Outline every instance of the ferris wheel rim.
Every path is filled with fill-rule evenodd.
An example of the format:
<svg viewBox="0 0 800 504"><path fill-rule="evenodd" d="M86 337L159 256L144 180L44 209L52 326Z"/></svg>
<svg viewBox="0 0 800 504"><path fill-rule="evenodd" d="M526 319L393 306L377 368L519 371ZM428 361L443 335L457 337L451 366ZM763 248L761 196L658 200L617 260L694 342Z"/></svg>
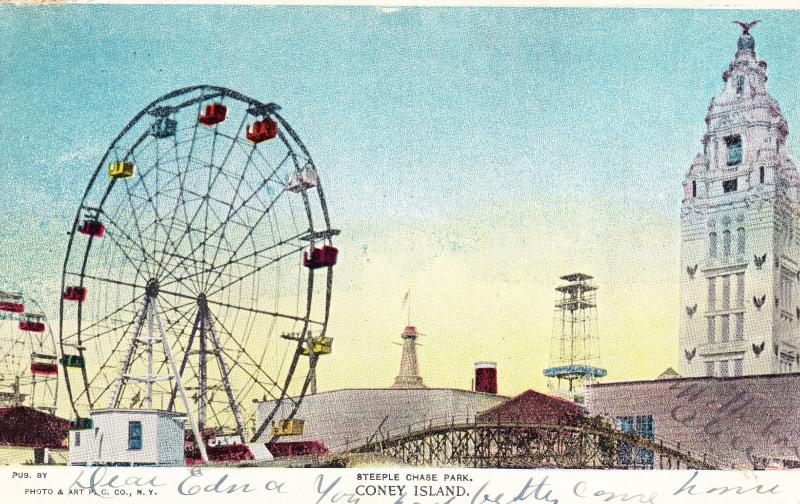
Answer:
<svg viewBox="0 0 800 504"><path fill-rule="evenodd" d="M79 253L82 248L75 243L75 237L87 200L117 145L129 131L147 116L158 110L160 104L182 95L200 91L208 91L212 92L173 107L177 110L215 98L226 97L246 103L251 106L270 110L270 115L278 120L312 167L314 164L310 154L299 137L284 118L276 112L281 108L273 103L264 103L224 87L208 85L196 85L175 90L156 99L139 111L116 136L102 156L89 181L82 197L72 225L62 272L61 290L66 289L68 276L76 274L67 268L74 246ZM332 268L328 268L325 295L325 314L322 321L311 320L307 312L304 322L303 332L307 332L309 324L320 325L322 335L326 334L330 311L331 299ZM301 354L302 346L299 342L293 353L292 361L286 377L287 386L282 387L282 393L277 402L281 403L288 399L287 390ZM332 231L326 203L321 183L317 183L316 190L324 221L324 229L330 237ZM65 353L64 326L65 300L61 298L59 305L59 345L63 355ZM316 368L316 359L312 359L299 399L291 401L294 405L291 415L295 413L307 389L309 378ZM68 374L65 369L64 379L73 412L76 416L80 416L74 397ZM86 276L86 267L93 239L88 241L79 277L81 287ZM83 386L88 390L89 382L85 367L82 373ZM79 303L77 317L80 325L82 308ZM128 151L134 151L141 141L141 137ZM107 185L106 196L113 188L114 182ZM309 298L313 280L309 280ZM309 278L313 279L314 271L309 271ZM263 312L268 315L279 316L279 314ZM83 350L78 347L78 353L82 356ZM306 308L310 313L310 301ZM304 206L308 207L307 196L306 200ZM232 307L238 309L245 309L240 307ZM77 383L80 388L80 379Z"/></svg>

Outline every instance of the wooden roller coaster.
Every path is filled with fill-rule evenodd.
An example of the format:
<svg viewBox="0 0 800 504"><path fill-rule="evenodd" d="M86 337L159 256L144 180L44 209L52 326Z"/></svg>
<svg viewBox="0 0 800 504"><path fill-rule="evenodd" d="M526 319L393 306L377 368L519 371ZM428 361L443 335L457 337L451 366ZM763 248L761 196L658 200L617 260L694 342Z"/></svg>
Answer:
<svg viewBox="0 0 800 504"><path fill-rule="evenodd" d="M721 469L724 464L703 454L696 454L658 440L647 439L618 430L607 420L596 418L585 418L578 422L562 423L526 423L512 420L490 421L451 418L447 421L433 422L380 436L374 436L359 446L348 449L349 453L371 454L392 459L403 464L434 467L517 468L706 469Z"/></svg>

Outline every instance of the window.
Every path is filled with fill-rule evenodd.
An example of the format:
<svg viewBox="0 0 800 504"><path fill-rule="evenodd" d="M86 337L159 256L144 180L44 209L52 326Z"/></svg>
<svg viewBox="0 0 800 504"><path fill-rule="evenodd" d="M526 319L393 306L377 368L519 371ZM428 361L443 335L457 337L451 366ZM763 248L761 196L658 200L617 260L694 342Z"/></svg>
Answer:
<svg viewBox="0 0 800 504"><path fill-rule="evenodd" d="M745 228L740 226L737 230L737 254L741 255L745 255L745 247L746 243Z"/></svg>
<svg viewBox="0 0 800 504"><path fill-rule="evenodd" d="M712 311L716 309L716 277L712 277L708 279L708 310Z"/></svg>
<svg viewBox="0 0 800 504"><path fill-rule="evenodd" d="M619 463L624 466L631 465L633 462L633 447L630 443L624 442L619 442ZM627 416L618 418L620 431L627 433L630 433L634 431L634 418Z"/></svg>
<svg viewBox="0 0 800 504"><path fill-rule="evenodd" d="M631 433L646 439L651 440L655 439L655 433L653 417L650 415L645 416L630 416L618 417L619 428L622 432ZM619 460L621 465L634 465L635 467L652 466L654 462L654 455L652 451L647 449L635 448L629 443L623 441L619 443Z"/></svg>
<svg viewBox="0 0 800 504"><path fill-rule="evenodd" d="M729 375L729 363L727 360L724 360L720 361L720 375L723 377L728 377Z"/></svg>
<svg viewBox="0 0 800 504"><path fill-rule="evenodd" d="M745 278L744 273L737 273L736 278L737 276L737 287L736 306L741 309L744 305L745 293Z"/></svg>
<svg viewBox="0 0 800 504"><path fill-rule="evenodd" d="M730 275L723 275L722 278L722 291L721 310L730 310Z"/></svg>
<svg viewBox="0 0 800 504"><path fill-rule="evenodd" d="M692 183L692 197L696 197L697 195L697 184L695 180L693 180Z"/></svg>
<svg viewBox="0 0 800 504"><path fill-rule="evenodd" d="M717 257L717 233L712 231L709 235L709 256L713 258Z"/></svg>
<svg viewBox="0 0 800 504"><path fill-rule="evenodd" d="M739 75L737 81L737 95L743 95L744 91L744 88L745 80L743 75Z"/></svg>
<svg viewBox="0 0 800 504"><path fill-rule="evenodd" d="M742 141L740 135L732 135L734 136L725 137L725 141L728 151L728 155L727 166L739 165L742 161Z"/></svg>
<svg viewBox="0 0 800 504"><path fill-rule="evenodd" d="M738 341L742 341L744 338L744 313L737 313L735 316L735 339Z"/></svg>
<svg viewBox="0 0 800 504"><path fill-rule="evenodd" d="M130 450L137 450L142 449L142 425L140 421L130 421L129 423L128 442Z"/></svg>
<svg viewBox="0 0 800 504"><path fill-rule="evenodd" d="M742 376L743 374L743 359L737 359L733 361L734 363L734 376Z"/></svg>
<svg viewBox="0 0 800 504"><path fill-rule="evenodd" d="M781 305L784 309L789 310L791 306L792 302L792 280L791 273L788 272L788 270L784 270L781 279Z"/></svg>
<svg viewBox="0 0 800 504"><path fill-rule="evenodd" d="M726 342L730 340L729 333L730 335L730 319L729 315L722 315L721 318L721 341Z"/></svg>
<svg viewBox="0 0 800 504"><path fill-rule="evenodd" d="M654 440L654 424L652 416L648 415L649 416L637 416L635 429L637 434L643 438L650 440ZM636 465L640 467L652 466L654 462L654 454L651 450L643 449L638 449L636 455Z"/></svg>
<svg viewBox="0 0 800 504"><path fill-rule="evenodd" d="M707 318L707 337L708 343L715 343L715 318L712 316Z"/></svg>
<svg viewBox="0 0 800 504"><path fill-rule="evenodd" d="M731 235L730 231L726 229L723 233L723 253L725 257L729 257L731 250Z"/></svg>
<svg viewBox="0 0 800 504"><path fill-rule="evenodd" d="M759 179L762 184L765 182L765 168L764 166L760 166L759 169Z"/></svg>
<svg viewBox="0 0 800 504"><path fill-rule="evenodd" d="M642 437L649 440L653 440L655 436L654 435L654 424L653 417L649 415L645 416L636 416L636 432Z"/></svg>
<svg viewBox="0 0 800 504"><path fill-rule="evenodd" d="M81 442L81 432L79 431L75 431L74 434L75 446L80 446Z"/></svg>
<svg viewBox="0 0 800 504"><path fill-rule="evenodd" d="M737 191L737 180L739 179L732 179L724 181L723 182L723 191L724 193L728 193Z"/></svg>
<svg viewBox="0 0 800 504"><path fill-rule="evenodd" d="M714 362L712 361L708 361L705 363L706 369L706 376L709 377L713 377L714 375Z"/></svg>

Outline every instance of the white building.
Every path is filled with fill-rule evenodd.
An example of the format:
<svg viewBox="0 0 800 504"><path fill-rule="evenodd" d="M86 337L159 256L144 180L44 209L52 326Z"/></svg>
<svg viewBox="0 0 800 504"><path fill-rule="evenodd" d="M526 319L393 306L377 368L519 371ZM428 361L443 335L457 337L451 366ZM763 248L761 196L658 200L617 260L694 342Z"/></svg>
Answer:
<svg viewBox="0 0 800 504"><path fill-rule="evenodd" d="M719 95L712 99L706 117L707 130L702 139L703 151L696 156L685 178L682 217L680 355L683 376L733 376L791 372L798 370L798 334L800 330L800 299L795 285L800 277L800 241L798 193L798 172L787 151L786 141L788 126L777 103L766 91L766 63L757 59L754 40L747 26L740 37L734 60L723 74L724 86Z"/></svg>
<svg viewBox="0 0 800 504"><path fill-rule="evenodd" d="M507 397L486 393L452 389L426 388L390 388L386 389L346 389L319 393L305 396L294 418L304 420L304 435L280 438L275 441L320 441L333 453L344 452L366 443L369 438L380 439L402 431L420 429L426 424L472 421L479 413L506 401ZM275 400L258 403L257 420L258 425L274 409ZM284 401L276 412L275 419L287 418L293 405L288 401ZM267 431L259 441L270 441L272 433Z"/></svg>
<svg viewBox="0 0 800 504"><path fill-rule="evenodd" d="M184 451L184 432L185 414L158 410L120 409L107 409L91 412L91 418L94 424L88 429L70 431L69 448L69 465L116 465L131 466L143 465L166 466L185 466Z"/></svg>

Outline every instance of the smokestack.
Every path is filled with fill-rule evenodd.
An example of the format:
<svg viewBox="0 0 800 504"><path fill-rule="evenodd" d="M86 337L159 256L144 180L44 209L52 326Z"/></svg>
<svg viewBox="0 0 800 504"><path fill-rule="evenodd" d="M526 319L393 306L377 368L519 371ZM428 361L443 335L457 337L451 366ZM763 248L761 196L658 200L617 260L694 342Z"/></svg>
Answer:
<svg viewBox="0 0 800 504"><path fill-rule="evenodd" d="M498 389L497 374L497 366L496 362L475 362L475 391L493 394L497 394Z"/></svg>

